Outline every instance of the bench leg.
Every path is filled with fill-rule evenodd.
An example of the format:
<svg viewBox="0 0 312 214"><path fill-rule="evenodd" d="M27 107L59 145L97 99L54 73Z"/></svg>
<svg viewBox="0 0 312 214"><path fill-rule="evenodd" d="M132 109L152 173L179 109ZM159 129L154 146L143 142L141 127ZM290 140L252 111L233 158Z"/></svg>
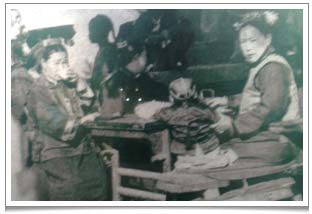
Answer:
<svg viewBox="0 0 312 214"><path fill-rule="evenodd" d="M119 173L118 174L119 164L119 152L116 150L112 149L109 149L101 151L101 155L103 158L105 162L109 160L110 160L111 168L111 175L112 181L111 179L112 189L112 200L117 201L118 201L121 199L118 189L121 183L121 179Z"/></svg>
<svg viewBox="0 0 312 214"><path fill-rule="evenodd" d="M165 158L163 164L163 172L167 172L171 171L171 161L170 144L170 138L169 131L167 130L163 130L161 133L162 148L162 152L165 156Z"/></svg>
<svg viewBox="0 0 312 214"><path fill-rule="evenodd" d="M112 191L112 200L115 201L119 201L121 200L120 195L118 189L121 184L121 180L120 176L118 172L119 166L119 155L118 151L114 151L112 157Z"/></svg>

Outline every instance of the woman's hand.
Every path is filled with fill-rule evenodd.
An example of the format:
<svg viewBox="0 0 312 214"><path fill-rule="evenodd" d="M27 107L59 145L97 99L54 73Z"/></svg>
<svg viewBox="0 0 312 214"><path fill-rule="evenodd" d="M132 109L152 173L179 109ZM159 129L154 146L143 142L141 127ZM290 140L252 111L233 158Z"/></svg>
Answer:
<svg viewBox="0 0 312 214"><path fill-rule="evenodd" d="M216 108L222 106L227 106L228 104L228 98L224 96L225 97L219 97L209 98L205 98L202 100L202 104L203 103L211 108Z"/></svg>
<svg viewBox="0 0 312 214"><path fill-rule="evenodd" d="M233 133L233 131L232 118L226 115L220 115L220 117L219 121L211 125L211 128L215 130L218 134L223 134L225 132L230 131L228 132Z"/></svg>
<svg viewBox="0 0 312 214"><path fill-rule="evenodd" d="M80 119L80 124L84 124L85 123L94 121L96 117L100 116L100 113L98 112L94 112L96 113L92 113L85 116Z"/></svg>

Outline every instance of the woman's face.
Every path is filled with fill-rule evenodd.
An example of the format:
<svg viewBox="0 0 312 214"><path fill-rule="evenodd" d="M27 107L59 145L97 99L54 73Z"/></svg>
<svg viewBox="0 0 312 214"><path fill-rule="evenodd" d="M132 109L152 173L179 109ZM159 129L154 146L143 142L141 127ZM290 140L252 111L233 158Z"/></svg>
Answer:
<svg viewBox="0 0 312 214"><path fill-rule="evenodd" d="M141 53L136 55L132 60L132 61L127 64L126 67L130 72L136 75L143 72L145 68L147 59L146 52L144 49Z"/></svg>
<svg viewBox="0 0 312 214"><path fill-rule="evenodd" d="M239 33L239 37L240 47L243 55L247 63L254 63L258 61L267 49L271 44L271 35L265 35L262 33L255 27L251 25L246 25L241 29Z"/></svg>
<svg viewBox="0 0 312 214"><path fill-rule="evenodd" d="M55 52L51 54L47 60L42 62L43 70L44 75L45 75L51 80L56 82L60 80L64 80L70 82L74 82L77 80L77 76L69 67L68 61L67 54L66 52Z"/></svg>

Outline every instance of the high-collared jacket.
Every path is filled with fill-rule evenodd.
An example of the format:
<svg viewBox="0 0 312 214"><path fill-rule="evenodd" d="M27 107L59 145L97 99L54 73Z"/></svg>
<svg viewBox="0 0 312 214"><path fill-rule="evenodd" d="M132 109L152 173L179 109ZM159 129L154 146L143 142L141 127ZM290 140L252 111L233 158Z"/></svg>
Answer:
<svg viewBox="0 0 312 214"><path fill-rule="evenodd" d="M90 137L84 129L80 126L78 122L81 117L83 117L83 112L80 105L80 101L75 88L67 86L63 83L54 84L50 82L42 75L33 85L27 98L27 109L34 125L35 131L34 141L32 151L33 161L43 161L59 157L66 157L79 155L91 152Z"/></svg>
<svg viewBox="0 0 312 214"><path fill-rule="evenodd" d="M244 89L242 95L235 98L234 99L230 98L230 107L239 106L239 113L233 123L237 135L243 137L252 136L266 129L270 123L275 122L296 120L300 118L300 113L297 89L292 69L286 60L281 56L273 53L269 53L263 57L264 58L250 68L248 79Z"/></svg>

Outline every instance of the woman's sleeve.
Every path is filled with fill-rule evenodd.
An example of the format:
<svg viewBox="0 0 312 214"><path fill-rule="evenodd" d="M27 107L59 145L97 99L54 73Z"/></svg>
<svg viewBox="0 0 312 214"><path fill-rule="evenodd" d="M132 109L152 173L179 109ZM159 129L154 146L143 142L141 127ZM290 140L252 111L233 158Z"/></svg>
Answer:
<svg viewBox="0 0 312 214"><path fill-rule="evenodd" d="M54 138L64 141L68 141L74 138L76 128L76 124L75 120L70 118L68 114L57 105L50 100L48 94L43 90L37 90L40 88L33 88L31 91L27 108L30 114L35 121L39 129L44 133Z"/></svg>
<svg viewBox="0 0 312 214"><path fill-rule="evenodd" d="M249 137L255 134L262 128L268 125L270 122L280 120L284 114L287 109L289 102L289 87L290 83L289 76L289 72L291 72L287 67L283 65L278 63L272 62L265 65L255 78L255 87L260 91L261 95L261 102L254 108L248 112L244 113L240 115L235 119L233 124L236 134L241 137Z"/></svg>

